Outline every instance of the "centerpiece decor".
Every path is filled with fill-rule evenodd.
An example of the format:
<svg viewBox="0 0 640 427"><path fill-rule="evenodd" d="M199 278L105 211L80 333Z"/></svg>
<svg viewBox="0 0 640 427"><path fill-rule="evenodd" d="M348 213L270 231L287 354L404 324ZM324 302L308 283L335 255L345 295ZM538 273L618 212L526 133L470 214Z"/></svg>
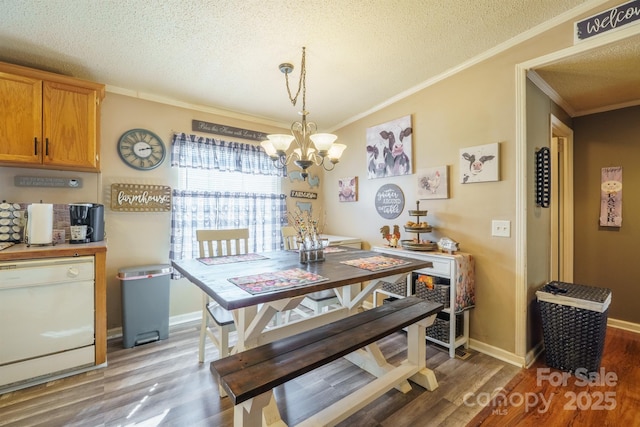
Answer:
<svg viewBox="0 0 640 427"><path fill-rule="evenodd" d="M328 244L328 239L320 237L322 230L324 224L320 223L320 220L313 218L311 212L306 210L294 213L288 212L289 223L297 232L297 241L300 263L308 263L324 261L324 249Z"/></svg>

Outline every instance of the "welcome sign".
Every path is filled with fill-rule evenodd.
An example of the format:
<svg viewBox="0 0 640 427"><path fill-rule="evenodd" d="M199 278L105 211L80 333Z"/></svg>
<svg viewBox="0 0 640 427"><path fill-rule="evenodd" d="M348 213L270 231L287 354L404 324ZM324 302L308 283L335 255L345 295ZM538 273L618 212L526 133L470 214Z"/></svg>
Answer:
<svg viewBox="0 0 640 427"><path fill-rule="evenodd" d="M612 30L619 29L627 25L640 22L640 0L633 0L626 3L590 17L575 23L575 34L574 43L605 33Z"/></svg>

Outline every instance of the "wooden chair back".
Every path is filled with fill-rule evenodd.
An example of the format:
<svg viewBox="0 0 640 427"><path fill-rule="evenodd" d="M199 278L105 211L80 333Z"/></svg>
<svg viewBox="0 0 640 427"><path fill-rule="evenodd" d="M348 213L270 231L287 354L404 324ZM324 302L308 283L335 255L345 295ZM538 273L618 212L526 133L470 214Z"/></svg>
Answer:
<svg viewBox="0 0 640 427"><path fill-rule="evenodd" d="M218 230L204 229L196 230L196 235L199 245L199 257L216 257L221 256L246 254L248 251L249 230L245 228L243 229L228 229Z"/></svg>
<svg viewBox="0 0 640 427"><path fill-rule="evenodd" d="M293 226L283 226L281 229L281 233L284 245L284 250L292 250L298 248L297 240L297 236L298 236L297 232Z"/></svg>

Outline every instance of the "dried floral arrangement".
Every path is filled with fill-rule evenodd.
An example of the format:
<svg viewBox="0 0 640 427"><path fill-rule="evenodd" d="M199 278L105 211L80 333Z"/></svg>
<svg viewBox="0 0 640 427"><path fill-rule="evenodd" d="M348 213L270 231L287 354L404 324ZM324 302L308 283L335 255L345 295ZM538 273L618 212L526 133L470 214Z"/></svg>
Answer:
<svg viewBox="0 0 640 427"><path fill-rule="evenodd" d="M314 218L310 211L303 211L299 210L296 212L287 212L289 224L297 231L297 239L299 251L301 254L301 261L306 262L306 254L312 257L314 256L322 258L322 249L327 246L328 240L320 238L326 222L321 214L318 218ZM320 251L313 253L309 253L309 251ZM305 254L304 261L302 254Z"/></svg>

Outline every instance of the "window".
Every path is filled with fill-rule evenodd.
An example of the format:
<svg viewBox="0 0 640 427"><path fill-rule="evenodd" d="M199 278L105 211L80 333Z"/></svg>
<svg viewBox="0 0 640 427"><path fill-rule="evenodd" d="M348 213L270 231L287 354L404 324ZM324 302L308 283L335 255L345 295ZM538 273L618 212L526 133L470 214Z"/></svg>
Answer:
<svg viewBox="0 0 640 427"><path fill-rule="evenodd" d="M173 135L171 166L178 168L178 186L173 191L170 259L194 258L198 256L196 229L248 228L250 236L248 251L261 252L282 249L280 228L287 223L286 206L286 195L281 193L282 170L275 168L272 162L260 147L251 144L233 143L184 134Z"/></svg>

